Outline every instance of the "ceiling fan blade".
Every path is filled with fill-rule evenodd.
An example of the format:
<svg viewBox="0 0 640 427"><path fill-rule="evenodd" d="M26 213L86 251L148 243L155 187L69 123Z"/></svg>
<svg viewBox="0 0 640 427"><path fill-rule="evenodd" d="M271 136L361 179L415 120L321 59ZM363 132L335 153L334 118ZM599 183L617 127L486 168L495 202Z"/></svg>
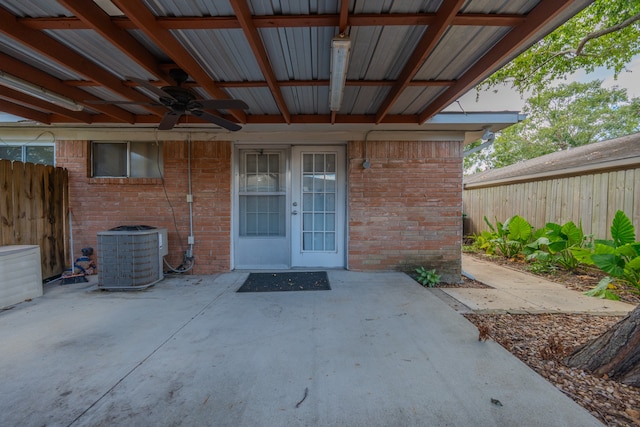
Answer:
<svg viewBox="0 0 640 427"><path fill-rule="evenodd" d="M165 114L158 127L158 130L169 130L173 128L177 123L179 119L182 114L174 111L170 111Z"/></svg>
<svg viewBox="0 0 640 427"><path fill-rule="evenodd" d="M161 89L153 85L145 80L134 77L126 77L127 79L135 82L139 84L148 90L152 92L160 98L166 98L175 101L177 101L173 96Z"/></svg>
<svg viewBox="0 0 640 427"><path fill-rule="evenodd" d="M243 101L239 99L216 99L214 100L200 100L192 101L195 109L238 109L245 110L250 107Z"/></svg>
<svg viewBox="0 0 640 427"><path fill-rule="evenodd" d="M231 131L237 131L241 129L241 126L236 123L230 121L225 119L203 111L201 110L193 110L189 112L197 117L199 117L205 120L222 127Z"/></svg>

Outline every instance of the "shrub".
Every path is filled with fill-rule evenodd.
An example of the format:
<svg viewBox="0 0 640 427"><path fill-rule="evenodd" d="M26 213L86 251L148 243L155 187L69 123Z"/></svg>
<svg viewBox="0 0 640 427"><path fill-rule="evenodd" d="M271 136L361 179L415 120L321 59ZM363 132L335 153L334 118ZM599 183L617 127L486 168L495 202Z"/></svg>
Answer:
<svg viewBox="0 0 640 427"><path fill-rule="evenodd" d="M415 279L425 287L433 287L439 284L441 279L441 276L437 274L435 269L427 270L423 267L418 267L415 271L418 275Z"/></svg>
<svg viewBox="0 0 640 427"><path fill-rule="evenodd" d="M594 248L573 248L572 253L579 261L587 264L596 266L609 275L618 280L623 281L639 289L640 291L640 243L636 242L634 226L624 212L619 210L616 214L612 222L611 229L612 240L594 240Z"/></svg>

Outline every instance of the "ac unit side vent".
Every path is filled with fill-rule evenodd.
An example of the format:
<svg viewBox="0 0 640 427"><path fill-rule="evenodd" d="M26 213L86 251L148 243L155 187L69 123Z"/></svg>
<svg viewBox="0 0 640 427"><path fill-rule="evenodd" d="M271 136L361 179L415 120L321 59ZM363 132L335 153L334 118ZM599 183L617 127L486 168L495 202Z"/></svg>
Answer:
<svg viewBox="0 0 640 427"><path fill-rule="evenodd" d="M165 249L167 245L165 229L155 229L151 230L131 231L107 231L98 233L98 270L99 282L98 287L104 289L140 289L148 287L163 279L162 258L166 253Z"/></svg>

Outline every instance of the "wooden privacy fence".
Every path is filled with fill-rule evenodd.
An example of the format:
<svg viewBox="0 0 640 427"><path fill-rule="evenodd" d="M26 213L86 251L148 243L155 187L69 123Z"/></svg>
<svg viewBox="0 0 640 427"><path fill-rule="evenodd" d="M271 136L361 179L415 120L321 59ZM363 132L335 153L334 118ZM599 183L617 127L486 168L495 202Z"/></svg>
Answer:
<svg viewBox="0 0 640 427"><path fill-rule="evenodd" d="M543 227L548 222L563 223L571 221L577 224L581 221L585 233L601 239L611 239L610 225L617 210L622 210L633 221L637 236L640 232L640 167L628 169L609 171L564 177L550 177L546 179L484 187L478 186L464 189L463 195L464 211L470 222L469 234L476 233L488 229L482 217L486 215L493 225L496 217L501 222L516 214L522 216L537 229Z"/></svg>
<svg viewBox="0 0 640 427"><path fill-rule="evenodd" d="M9 245L39 245L41 254L42 278L48 278L61 274L65 268L65 262L69 257L69 239L68 208L69 204L68 185L68 171L63 168L4 160L0 160L0 246Z"/></svg>

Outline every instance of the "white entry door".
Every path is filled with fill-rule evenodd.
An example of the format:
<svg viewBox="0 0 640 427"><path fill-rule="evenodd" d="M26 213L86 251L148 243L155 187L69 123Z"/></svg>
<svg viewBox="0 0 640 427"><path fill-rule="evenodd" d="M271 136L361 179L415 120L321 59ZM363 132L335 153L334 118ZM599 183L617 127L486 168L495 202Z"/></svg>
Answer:
<svg viewBox="0 0 640 427"><path fill-rule="evenodd" d="M338 268L345 266L345 150L343 146L320 147L314 146L296 146L288 148L238 148L237 155L235 189L234 264L236 269Z"/></svg>
<svg viewBox="0 0 640 427"><path fill-rule="evenodd" d="M314 146L296 146L292 148L291 217L291 267L345 267L345 171L345 151L343 146L318 147Z"/></svg>

